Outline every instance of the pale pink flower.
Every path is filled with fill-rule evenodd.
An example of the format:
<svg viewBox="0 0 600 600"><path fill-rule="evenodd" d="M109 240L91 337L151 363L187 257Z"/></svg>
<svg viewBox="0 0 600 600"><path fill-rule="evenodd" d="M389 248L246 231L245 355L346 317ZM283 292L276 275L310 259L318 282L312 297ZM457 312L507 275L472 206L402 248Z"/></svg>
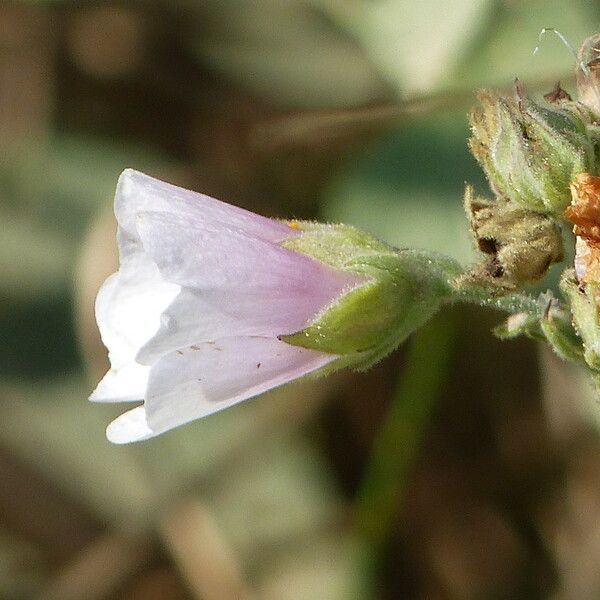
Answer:
<svg viewBox="0 0 600 600"><path fill-rule="evenodd" d="M361 274L339 271L307 256L282 247L281 241L301 233L285 222L269 219L211 198L170 185L133 170L126 170L119 179L115 200L120 258L120 270L105 281L97 297L96 314L102 338L109 351L111 367L90 398L100 402L143 401L143 404L121 415L107 427L107 437L117 444L145 439L225 408L318 369L335 360L338 356L286 344L277 337L302 330L343 294L366 280Z"/></svg>

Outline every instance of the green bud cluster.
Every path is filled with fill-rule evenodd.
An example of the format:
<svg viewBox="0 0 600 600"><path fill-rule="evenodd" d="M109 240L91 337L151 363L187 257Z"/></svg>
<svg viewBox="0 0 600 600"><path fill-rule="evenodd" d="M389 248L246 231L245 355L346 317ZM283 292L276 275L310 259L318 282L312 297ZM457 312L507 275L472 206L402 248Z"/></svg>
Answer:
<svg viewBox="0 0 600 600"><path fill-rule="evenodd" d="M500 339L512 339L522 334L536 340L549 342L558 355L565 360L581 361L584 353L582 341L574 327L571 312L563 306L549 290L540 296L533 311L529 312L517 312L509 316L504 323L497 327L494 332Z"/></svg>
<svg viewBox="0 0 600 600"><path fill-rule="evenodd" d="M588 284L581 286L577 280L574 271L569 269L563 275L561 282L561 289L570 306L574 325L581 340L581 345L585 362L595 373L600 373L600 314L598 308L598 293L600 289L600 283L596 285Z"/></svg>
<svg viewBox="0 0 600 600"><path fill-rule="evenodd" d="M476 197L470 185L465 192L465 207L475 244L482 256L481 262L455 280L457 290L467 295L496 298L515 292L545 275L551 264L563 261L563 241L562 226L577 212L580 236L582 230L594 231L600 220L589 221L593 212L595 188L588 182L589 177L598 174L600 149L600 33L585 41L579 52L577 69L578 101L574 101L559 85L540 102L527 97L520 82L516 82L512 94L506 95L486 90L478 93L478 103L470 115L472 134L469 147L486 174L495 197L492 201ZM571 268L563 273L560 289L566 302L561 302L548 291L532 303L521 303L495 332L501 339L522 335L548 342L561 358L586 364L600 382L600 282L580 281ZM581 206L573 209L573 191L581 189Z"/></svg>

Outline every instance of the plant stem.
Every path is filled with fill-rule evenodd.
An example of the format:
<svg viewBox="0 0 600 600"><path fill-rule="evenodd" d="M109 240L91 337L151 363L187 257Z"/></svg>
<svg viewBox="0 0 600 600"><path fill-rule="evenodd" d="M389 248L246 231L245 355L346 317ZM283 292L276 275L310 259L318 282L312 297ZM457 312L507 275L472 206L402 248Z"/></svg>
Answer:
<svg viewBox="0 0 600 600"><path fill-rule="evenodd" d="M521 293L513 293L501 296L494 295L494 291L485 288L474 287L470 288L455 289L454 301L468 303L512 313L525 312L533 314L537 314L540 309L538 299L527 294Z"/></svg>
<svg viewBox="0 0 600 600"><path fill-rule="evenodd" d="M454 315L443 312L414 334L405 367L398 382L390 408L376 437L363 481L356 500L355 513L357 528L373 550L375 557L379 556L386 546L400 507L410 473L420 450L423 438L438 399L449 368L456 327Z"/></svg>

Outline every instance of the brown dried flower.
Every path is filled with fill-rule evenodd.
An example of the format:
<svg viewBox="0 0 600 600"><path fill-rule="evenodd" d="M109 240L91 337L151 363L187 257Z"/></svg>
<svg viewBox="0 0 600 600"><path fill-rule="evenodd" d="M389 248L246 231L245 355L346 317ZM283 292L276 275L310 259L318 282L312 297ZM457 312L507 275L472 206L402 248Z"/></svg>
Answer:
<svg viewBox="0 0 600 600"><path fill-rule="evenodd" d="M469 272L460 277L457 283L463 286L477 284L495 287L506 290L516 289L533 282L544 276L551 265L561 261L563 257L561 232L553 219L541 213L528 210L502 198L491 201L475 196L473 188L467 185L465 192L465 206L472 234L478 250L482 253L484 260Z"/></svg>
<svg viewBox="0 0 600 600"><path fill-rule="evenodd" d="M582 283L600 283L600 177L585 173L579 173L571 184L572 203L565 211L565 215L574 225L573 231L577 237L576 242L575 269L578 280Z"/></svg>

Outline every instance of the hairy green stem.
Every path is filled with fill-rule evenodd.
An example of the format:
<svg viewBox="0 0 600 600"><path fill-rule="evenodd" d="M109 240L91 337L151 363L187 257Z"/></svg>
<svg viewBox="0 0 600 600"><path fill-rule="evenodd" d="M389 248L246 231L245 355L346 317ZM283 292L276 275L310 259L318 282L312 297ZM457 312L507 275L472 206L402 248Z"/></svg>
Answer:
<svg viewBox="0 0 600 600"><path fill-rule="evenodd" d="M517 292L504 295L498 296L496 291L487 288L474 286L459 289L455 289L453 301L479 305L479 306L491 308L511 313L525 312L532 314L537 314L540 309L539 301L537 298L527 294Z"/></svg>

